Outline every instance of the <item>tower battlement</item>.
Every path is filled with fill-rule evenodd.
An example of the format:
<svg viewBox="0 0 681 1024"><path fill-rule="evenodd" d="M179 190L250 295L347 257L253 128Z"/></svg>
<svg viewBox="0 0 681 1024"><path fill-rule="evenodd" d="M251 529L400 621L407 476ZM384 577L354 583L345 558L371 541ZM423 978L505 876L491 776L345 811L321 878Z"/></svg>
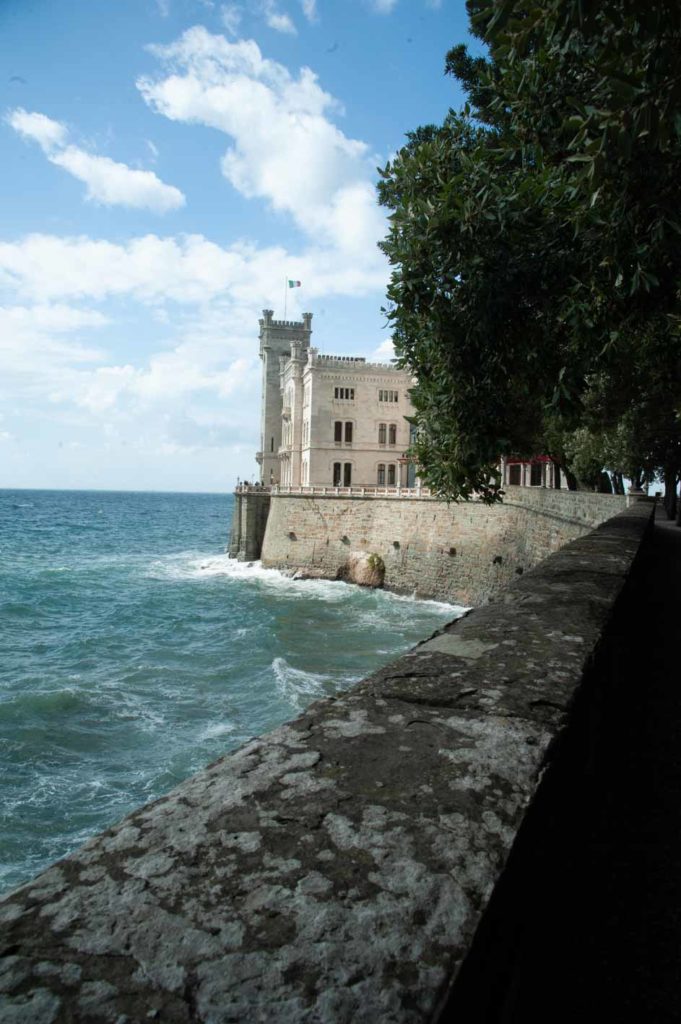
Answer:
<svg viewBox="0 0 681 1024"><path fill-rule="evenodd" d="M281 391L281 375L284 363L291 360L302 363L310 346L312 313L304 313L301 320L274 320L274 310L264 309L259 320L260 357L263 365L262 388L260 464L262 481L267 484L280 482L280 463L279 452L282 442L282 419L283 405Z"/></svg>

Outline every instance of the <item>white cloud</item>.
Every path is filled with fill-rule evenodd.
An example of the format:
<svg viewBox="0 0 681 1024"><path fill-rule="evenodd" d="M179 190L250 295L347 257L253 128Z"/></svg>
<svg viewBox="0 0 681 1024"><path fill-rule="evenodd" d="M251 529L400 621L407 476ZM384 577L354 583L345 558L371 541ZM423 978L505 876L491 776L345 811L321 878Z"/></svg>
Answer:
<svg viewBox="0 0 681 1024"><path fill-rule="evenodd" d="M372 5L375 12L381 14L387 14L391 13L397 4L397 0L372 0Z"/></svg>
<svg viewBox="0 0 681 1024"><path fill-rule="evenodd" d="M181 207L185 204L185 197L180 190L161 181L154 172L134 169L123 163L117 162L107 157L92 154L76 146L67 144L68 130L64 124L53 120L38 112L28 112L20 107L8 114L6 120L23 137L38 142L50 162L71 174L87 186L87 199L106 205L117 205L150 210L161 213Z"/></svg>
<svg viewBox="0 0 681 1024"><path fill-rule="evenodd" d="M140 301L153 304L168 300L184 303L202 303L219 296L252 297L268 293L268 279L279 280L287 258L284 250L277 247L260 250L239 243L225 249L199 235L163 238L152 234L133 238L123 245L84 237L64 238L51 235L33 234L16 243L0 243L0 283L35 301L44 302L56 299L89 298L99 300L112 296L130 295Z"/></svg>
<svg viewBox="0 0 681 1024"><path fill-rule="evenodd" d="M58 333L68 333L83 327L91 328L104 326L110 321L99 311L74 307L63 304L38 304L32 307L22 306L0 306L0 316L5 330L13 325L20 328Z"/></svg>
<svg viewBox="0 0 681 1024"><path fill-rule="evenodd" d="M374 161L365 142L347 137L330 118L343 110L338 102L322 89L314 72L304 66L295 77L283 65L265 58L253 40L231 41L195 26L169 46L154 46L151 51L168 65L165 77L140 79L137 85L148 105L171 120L200 124L221 130L233 140L221 163L224 176L246 197L266 199L274 209L289 213L301 229L318 243L351 250L364 262L376 260L375 243L385 235L385 219L377 204L373 186Z"/></svg>
<svg viewBox="0 0 681 1024"><path fill-rule="evenodd" d="M314 22L318 20L318 14L316 4L316 0L301 0L301 6L305 16L309 22Z"/></svg>
<svg viewBox="0 0 681 1024"><path fill-rule="evenodd" d="M161 16L165 18L169 16L170 12L170 0L156 0L157 8Z"/></svg>
<svg viewBox="0 0 681 1024"><path fill-rule="evenodd" d="M375 349L370 358L374 361L381 362L388 362L396 358L392 338L386 339Z"/></svg>
<svg viewBox="0 0 681 1024"><path fill-rule="evenodd" d="M49 160L86 184L88 199L106 205L117 205L150 210L161 213L181 207L185 204L185 197L180 190L161 181L154 172L133 169L124 164L103 156L94 156L74 146L70 146L50 155Z"/></svg>
<svg viewBox="0 0 681 1024"><path fill-rule="evenodd" d="M286 34L297 34L296 28L291 18L288 14L281 12L278 7L276 0L261 0L261 9L267 25L276 31Z"/></svg>
<svg viewBox="0 0 681 1024"><path fill-rule="evenodd" d="M135 407L148 406L153 404L170 407L180 399L201 392L211 392L221 400L247 389L251 391L259 375L254 361L241 358L226 362L223 351L210 357L204 353L201 363L196 358L201 355L194 344L186 343L174 349L154 355L145 368L136 368L131 365L100 367L88 374L81 375L82 390L75 397L76 403L99 415L103 413L109 414L114 407L130 401Z"/></svg>
<svg viewBox="0 0 681 1024"><path fill-rule="evenodd" d="M221 8L221 18L224 26L228 33L233 36L237 36L239 32L242 15L242 8L238 5L234 4L226 5Z"/></svg>
<svg viewBox="0 0 681 1024"><path fill-rule="evenodd" d="M272 9L267 9L265 13L266 22L269 27L281 33L288 34L297 34L297 30L292 20L288 14L279 12Z"/></svg>
<svg viewBox="0 0 681 1024"><path fill-rule="evenodd" d="M104 355L102 351L79 341L79 331L89 332L106 324L108 320L98 311L79 309L63 304L40 304L32 307L19 305L0 307L0 378L3 388L23 390L26 386L30 392L37 392L46 396L57 381L72 374L74 367L100 362Z"/></svg>
<svg viewBox="0 0 681 1024"><path fill-rule="evenodd" d="M29 112L22 108L17 108L6 115L6 121L12 128L24 137L38 142L44 151L49 151L64 144L69 132L63 123L54 120L39 112Z"/></svg>
<svg viewBox="0 0 681 1024"><path fill-rule="evenodd" d="M240 242L224 248L200 235L162 237L152 234L133 238L124 244L80 237L68 238L34 233L17 242L0 243L0 284L25 299L41 303L127 296L154 306L169 301L185 304L202 304L220 298L260 308L260 304L280 301L282 267L293 277L304 282L306 301L322 295L361 295L383 289L387 279L387 266L383 258L375 260L371 249L364 260L346 259L346 252L334 248L313 246L296 256L281 246L262 248ZM363 223L344 225L347 247L364 244ZM335 215L361 201L351 193L341 197Z"/></svg>

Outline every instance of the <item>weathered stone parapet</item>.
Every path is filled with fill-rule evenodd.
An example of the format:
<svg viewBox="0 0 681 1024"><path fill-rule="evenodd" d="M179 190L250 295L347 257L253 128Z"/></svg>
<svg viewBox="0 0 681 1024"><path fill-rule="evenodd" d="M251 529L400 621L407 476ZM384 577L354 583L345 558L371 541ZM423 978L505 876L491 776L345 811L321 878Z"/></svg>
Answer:
<svg viewBox="0 0 681 1024"><path fill-rule="evenodd" d="M499 600L465 616L338 698L317 702L299 718L218 761L159 800L140 809L0 903L0 925L4 949L0 1019L17 1024L177 1022L311 1024L417 1024L435 1020L466 953L542 775L552 765L574 701L644 539L652 508L642 502L555 554L515 583Z"/></svg>

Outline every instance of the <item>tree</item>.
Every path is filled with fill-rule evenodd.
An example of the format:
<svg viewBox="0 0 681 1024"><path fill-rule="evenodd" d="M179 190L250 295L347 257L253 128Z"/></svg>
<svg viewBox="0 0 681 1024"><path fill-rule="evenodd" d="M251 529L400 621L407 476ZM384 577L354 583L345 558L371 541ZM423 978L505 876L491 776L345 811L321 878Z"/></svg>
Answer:
<svg viewBox="0 0 681 1024"><path fill-rule="evenodd" d="M489 45L488 58L472 58L463 46L448 53L446 71L459 79L469 100L461 114L451 112L442 126L417 130L382 173L378 198L391 210L389 233L382 246L393 267L386 308L399 360L415 373L416 454L432 487L448 497L469 497L475 490L489 502L499 497L498 459L501 454L547 452L564 465L569 453L561 439L584 427L597 434L614 428L636 400L641 423L654 434L663 420L669 441L681 406L679 355L681 233L681 9L676 0L528 0L521 8L510 0L468 0L472 29ZM586 422L586 406L595 379L612 381L603 423ZM653 448L670 460L676 478L681 467L677 446L657 436ZM654 396L664 407L655 428L644 419Z"/></svg>

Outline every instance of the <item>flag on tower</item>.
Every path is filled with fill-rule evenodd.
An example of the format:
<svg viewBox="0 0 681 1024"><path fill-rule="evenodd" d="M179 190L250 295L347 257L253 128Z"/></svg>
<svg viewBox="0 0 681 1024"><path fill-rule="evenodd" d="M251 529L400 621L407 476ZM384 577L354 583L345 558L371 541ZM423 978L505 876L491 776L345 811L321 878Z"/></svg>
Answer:
<svg viewBox="0 0 681 1024"><path fill-rule="evenodd" d="M290 288L294 288L301 287L301 281L288 279L288 287Z"/></svg>

